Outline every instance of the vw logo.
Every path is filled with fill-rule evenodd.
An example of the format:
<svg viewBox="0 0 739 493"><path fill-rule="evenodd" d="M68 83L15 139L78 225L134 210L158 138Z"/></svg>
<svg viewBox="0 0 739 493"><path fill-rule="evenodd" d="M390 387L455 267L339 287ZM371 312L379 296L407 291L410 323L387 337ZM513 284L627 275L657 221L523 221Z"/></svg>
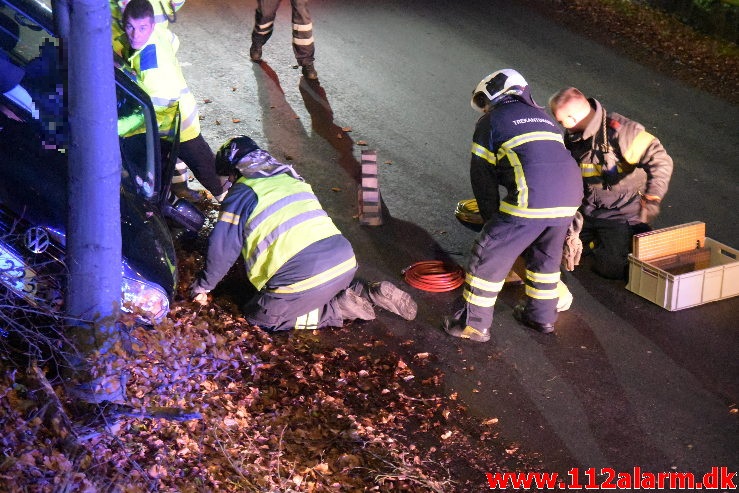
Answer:
<svg viewBox="0 0 739 493"><path fill-rule="evenodd" d="M24 242L27 249L36 254L39 254L45 252L49 246L50 242L49 236L45 230L39 227L34 227L27 230L24 238Z"/></svg>

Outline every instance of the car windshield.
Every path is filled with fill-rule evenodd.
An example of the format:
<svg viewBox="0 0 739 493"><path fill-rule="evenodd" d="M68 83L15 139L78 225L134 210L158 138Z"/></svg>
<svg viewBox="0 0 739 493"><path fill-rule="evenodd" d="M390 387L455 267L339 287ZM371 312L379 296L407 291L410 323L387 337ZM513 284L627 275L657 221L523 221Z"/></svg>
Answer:
<svg viewBox="0 0 739 493"><path fill-rule="evenodd" d="M24 105L18 101L0 97L0 106L4 105L26 124L12 132L5 132L5 139L12 138L17 141L14 148L32 151L28 162L43 161L49 150L65 153L68 145L68 139L64 87L64 70L60 62L59 41L47 28L52 18L49 2L22 2L23 9L13 7L13 2L0 1L0 56L25 70L25 74L20 84L31 96L32 104ZM158 162L155 155L158 151L154 141L156 135L155 124L140 95L117 82L116 87L118 126L122 163L122 185L142 196L152 199L157 193Z"/></svg>

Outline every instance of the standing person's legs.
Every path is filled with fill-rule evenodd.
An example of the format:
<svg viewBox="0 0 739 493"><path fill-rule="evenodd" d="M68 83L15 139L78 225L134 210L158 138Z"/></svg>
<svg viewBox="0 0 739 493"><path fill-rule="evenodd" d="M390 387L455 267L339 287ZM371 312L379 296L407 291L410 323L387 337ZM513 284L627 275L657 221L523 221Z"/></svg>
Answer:
<svg viewBox="0 0 739 493"><path fill-rule="evenodd" d="M250 50L250 56L253 61L257 61L261 60L262 51L262 47L272 36L276 14L278 8L281 0L258 0L258 5L255 14L255 21L252 33L252 42Z"/></svg>
<svg viewBox="0 0 739 493"><path fill-rule="evenodd" d="M552 226L545 228L526 251L524 255L526 262L526 303L524 309L525 318L539 324L555 324L557 317L557 304L559 296L558 283L560 283L560 268L562 253L562 246L567 233L567 225L561 226Z"/></svg>
<svg viewBox="0 0 739 493"><path fill-rule="evenodd" d="M497 216L486 223L474 244L466 278L465 288L463 294L465 306L450 319L446 320L444 327L447 333L454 336L484 342L490 338L489 330L493 322L494 308L497 297L503 286L506 276L517 258L522 252L536 237L537 231L532 232L529 225L502 220L501 216Z"/></svg>
<svg viewBox="0 0 739 493"><path fill-rule="evenodd" d="M292 43L296 59L299 65L305 67L313 64L315 51L312 20L308 7L308 0L291 0L292 10Z"/></svg>
<svg viewBox="0 0 739 493"><path fill-rule="evenodd" d="M223 186L216 172L215 165L215 155L200 133L196 138L180 143L178 156L190 169L201 184L215 197L219 197L223 192Z"/></svg>

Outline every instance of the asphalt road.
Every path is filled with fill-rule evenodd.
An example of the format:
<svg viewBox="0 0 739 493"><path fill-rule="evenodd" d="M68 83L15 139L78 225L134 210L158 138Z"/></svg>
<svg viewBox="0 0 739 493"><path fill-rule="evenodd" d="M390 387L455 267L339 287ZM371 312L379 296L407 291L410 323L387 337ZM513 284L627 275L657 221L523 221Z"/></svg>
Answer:
<svg viewBox="0 0 739 493"><path fill-rule="evenodd" d="M558 26L515 2L430 0L324 0L312 2L320 83L302 81L291 51L289 5L280 8L273 38L264 49L265 64L251 64L248 54L255 2L251 0L188 0L172 28L181 38L179 57L191 88L201 103L203 133L214 149L233 134L248 134L279 158L292 161L313 186L329 213L356 248L362 278L397 280L401 269L418 260L449 258L463 264L475 234L461 226L452 215L457 200L472 197L468 176L469 145L477 114L469 106L470 91L484 75L501 68L516 68L527 78L540 104L559 88L574 84L609 108L639 121L661 140L676 163L672 182L657 228L698 220L706 223L708 237L739 248L736 153L739 149L739 108L660 74ZM523 329L512 317L512 308L523 289L506 287L497 303L493 339L485 345L449 339L438 326L459 293L433 294L412 290L419 302L419 318L407 323L386 315L363 328L395 341L413 340L408 352L429 352L446 375L446 391L457 392L479 418L498 417L501 436L543 456L544 466L561 472L575 466L705 473L714 465L739 469L739 377L739 297L671 313L625 290L624 283L599 279L584 266L564 277L576 299L570 311L561 315L555 336L545 336ZM381 189L386 210L384 227L360 227L355 219L360 150L377 151Z"/></svg>

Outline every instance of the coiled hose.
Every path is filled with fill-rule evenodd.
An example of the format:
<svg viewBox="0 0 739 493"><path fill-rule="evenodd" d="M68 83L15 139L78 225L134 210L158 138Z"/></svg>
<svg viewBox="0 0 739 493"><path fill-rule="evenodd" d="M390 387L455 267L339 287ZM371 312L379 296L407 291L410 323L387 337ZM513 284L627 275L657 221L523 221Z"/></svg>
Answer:
<svg viewBox="0 0 739 493"><path fill-rule="evenodd" d="M405 281L411 286L425 291L434 292L442 292L451 291L459 287L464 284L465 272L459 265L447 263L440 261L431 260L417 262L406 268L402 271Z"/></svg>

